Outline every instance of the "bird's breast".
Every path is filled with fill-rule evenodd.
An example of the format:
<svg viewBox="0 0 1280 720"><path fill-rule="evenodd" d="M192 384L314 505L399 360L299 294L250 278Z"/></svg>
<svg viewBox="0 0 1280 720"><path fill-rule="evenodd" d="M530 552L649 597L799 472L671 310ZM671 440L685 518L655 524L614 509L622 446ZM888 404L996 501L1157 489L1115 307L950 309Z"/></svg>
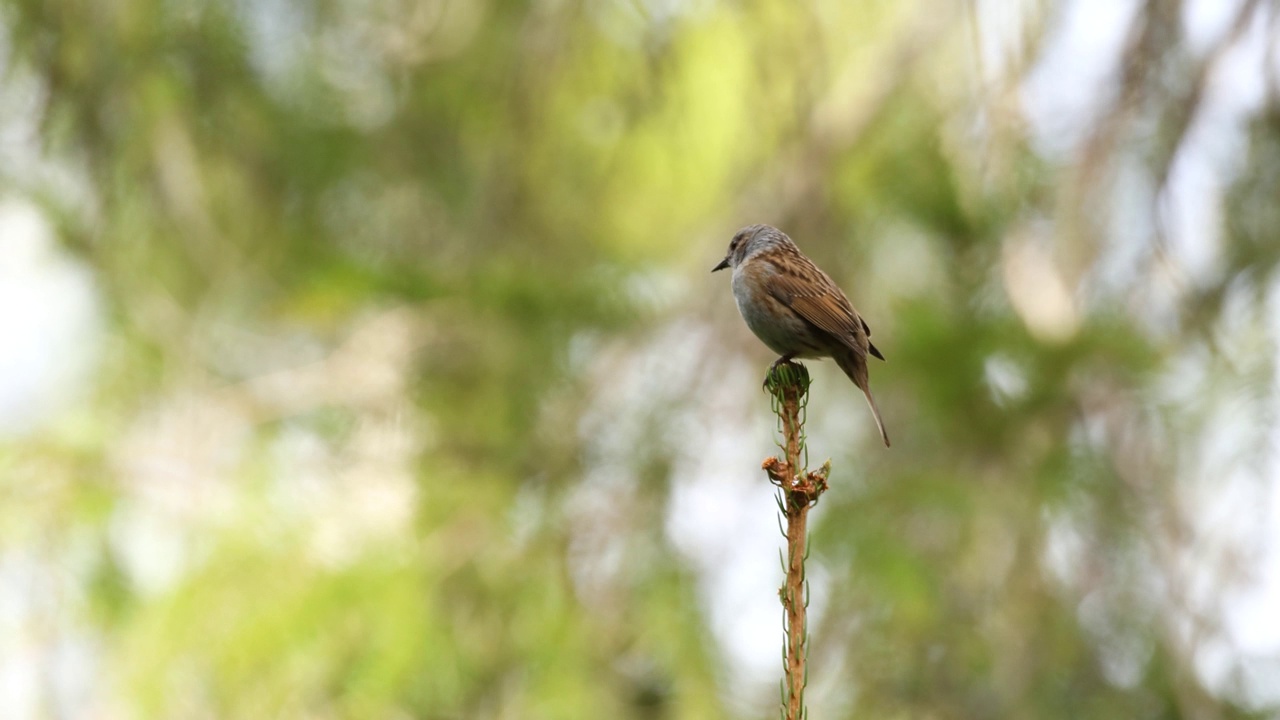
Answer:
<svg viewBox="0 0 1280 720"><path fill-rule="evenodd" d="M768 274L772 268L755 268L760 263L749 263L734 269L732 287L737 306L746 324L763 343L778 354L799 357L816 357L823 354L810 326L791 309L772 295L767 288Z"/></svg>

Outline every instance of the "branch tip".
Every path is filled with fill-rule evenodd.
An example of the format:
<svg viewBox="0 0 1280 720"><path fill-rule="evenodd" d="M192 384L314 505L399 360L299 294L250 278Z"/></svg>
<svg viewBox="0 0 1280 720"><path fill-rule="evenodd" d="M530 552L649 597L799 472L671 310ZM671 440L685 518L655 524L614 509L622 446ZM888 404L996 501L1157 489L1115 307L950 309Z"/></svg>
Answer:
<svg viewBox="0 0 1280 720"><path fill-rule="evenodd" d="M811 379L806 367L802 364L790 361L776 363L770 367L764 382L764 389L781 402L785 402L789 399L798 400L806 394L811 383Z"/></svg>

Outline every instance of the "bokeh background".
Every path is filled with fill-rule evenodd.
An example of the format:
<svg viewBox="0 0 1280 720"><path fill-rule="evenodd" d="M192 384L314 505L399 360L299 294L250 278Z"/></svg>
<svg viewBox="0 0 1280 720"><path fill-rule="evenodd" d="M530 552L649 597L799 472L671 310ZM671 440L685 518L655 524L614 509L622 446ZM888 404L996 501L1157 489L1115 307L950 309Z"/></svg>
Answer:
<svg viewBox="0 0 1280 720"><path fill-rule="evenodd" d="M828 363L817 363L808 411L811 461L833 460L832 487L813 515L810 711L812 718L1269 718L1280 712L1280 441L1276 370L1280 288L1280 4L1272 0L326 0L0 0L0 716L7 718L768 718L776 715L782 638L776 510L760 461L773 451L773 419L759 382L771 357L738 319L725 275L708 275L737 227L761 221L781 226L850 293L888 359L871 377L895 446L880 447L861 395Z"/></svg>

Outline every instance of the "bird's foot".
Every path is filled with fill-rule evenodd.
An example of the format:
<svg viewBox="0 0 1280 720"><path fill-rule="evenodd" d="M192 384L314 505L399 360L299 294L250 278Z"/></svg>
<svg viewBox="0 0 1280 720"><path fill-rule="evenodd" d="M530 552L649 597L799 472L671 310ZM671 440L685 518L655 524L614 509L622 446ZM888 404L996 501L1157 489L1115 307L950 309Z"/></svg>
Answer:
<svg viewBox="0 0 1280 720"><path fill-rule="evenodd" d="M765 390L769 390L770 379L779 366L785 364L790 364L794 356L789 354L778 357L771 365L766 373L766 376L762 386Z"/></svg>

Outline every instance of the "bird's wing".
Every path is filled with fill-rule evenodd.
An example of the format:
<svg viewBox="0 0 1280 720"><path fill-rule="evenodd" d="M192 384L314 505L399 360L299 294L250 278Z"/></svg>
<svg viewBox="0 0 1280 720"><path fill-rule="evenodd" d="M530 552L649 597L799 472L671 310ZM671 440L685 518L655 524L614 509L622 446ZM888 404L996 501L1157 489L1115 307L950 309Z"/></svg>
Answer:
<svg viewBox="0 0 1280 720"><path fill-rule="evenodd" d="M860 316L859 317L862 327L868 339L868 348L871 355L883 361L884 357L874 343L870 342L871 330L865 319Z"/></svg>
<svg viewBox="0 0 1280 720"><path fill-rule="evenodd" d="M868 340L868 349L870 354L875 357L883 361L885 360L884 356L876 346Z"/></svg>
<svg viewBox="0 0 1280 720"><path fill-rule="evenodd" d="M780 272L769 275L766 284L771 294L811 324L841 339L847 339L849 345L862 356L867 352L867 336L860 318L843 293L824 275L814 267L812 276L803 277L793 274Z"/></svg>

